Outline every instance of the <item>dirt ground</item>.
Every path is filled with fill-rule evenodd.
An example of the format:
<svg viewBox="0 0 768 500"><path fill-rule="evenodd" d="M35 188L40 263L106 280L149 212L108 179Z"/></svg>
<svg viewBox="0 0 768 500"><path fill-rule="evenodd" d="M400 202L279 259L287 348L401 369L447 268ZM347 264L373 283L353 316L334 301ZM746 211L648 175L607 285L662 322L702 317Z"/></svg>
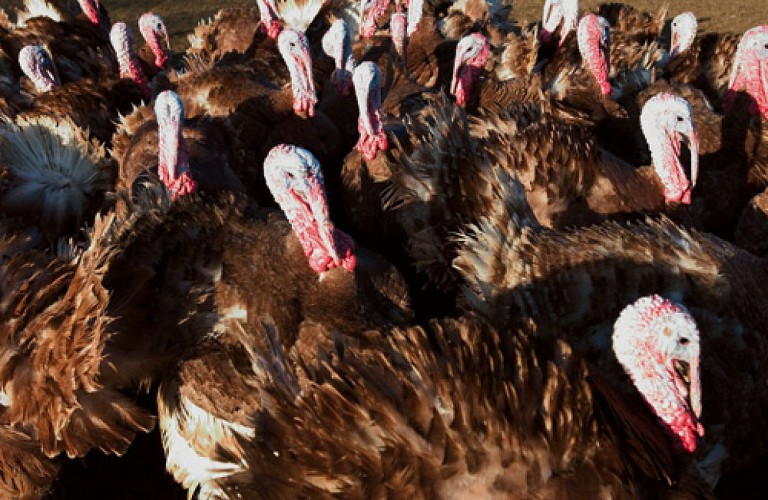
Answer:
<svg viewBox="0 0 768 500"><path fill-rule="evenodd" d="M668 19L682 12L689 11L694 12L699 20L701 30L712 31L728 31L741 32L758 25L768 23L768 0L728 0L721 3L719 0L629 0L622 2L640 9L655 13L663 6L668 6ZM539 21L541 17L544 0L519 0L514 3L513 14L517 20ZM580 10L593 10L597 5L607 2L598 0L580 0Z"/></svg>
<svg viewBox="0 0 768 500"><path fill-rule="evenodd" d="M113 22L119 20L136 22L141 13L151 10L164 17L169 30L173 48L178 51L184 50L187 46L186 36L201 19L209 17L221 7L256 4L253 0L218 1L214 0L197 0L191 3L186 1L172 0L101 0L108 9ZM664 5L669 5L669 18L681 12L689 10L694 12L700 20L700 29L708 31L730 31L741 32L756 25L768 23L768 0L729 0L721 4L718 0L628 0L624 3L655 13ZM544 0L514 0L513 17L524 24L540 21ZM599 0L580 0L581 10L592 9L603 2ZM4 8L21 5L21 0L0 0L0 7Z"/></svg>

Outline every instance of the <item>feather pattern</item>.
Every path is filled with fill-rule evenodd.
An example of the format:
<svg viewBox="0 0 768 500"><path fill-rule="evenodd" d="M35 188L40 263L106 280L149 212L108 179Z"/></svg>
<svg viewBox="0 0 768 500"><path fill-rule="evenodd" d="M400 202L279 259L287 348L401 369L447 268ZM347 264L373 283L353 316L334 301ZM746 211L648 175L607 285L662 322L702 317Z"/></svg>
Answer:
<svg viewBox="0 0 768 500"><path fill-rule="evenodd" d="M280 16L283 20L286 26L305 32L306 32L310 25L324 6L326 0L277 0L276 5Z"/></svg>
<svg viewBox="0 0 768 500"><path fill-rule="evenodd" d="M4 194L3 207L11 213L24 215L35 220L48 235L57 236L76 230L84 220L93 202L99 201L99 196L111 185L114 172L114 163L107 157L104 146L95 141L89 141L87 132L77 127L68 117L58 118L43 115L35 117L18 117L15 122L7 121L0 124L0 142L2 146L0 153L0 161L12 180Z"/></svg>
<svg viewBox="0 0 768 500"><path fill-rule="evenodd" d="M761 368L768 345L762 333L767 316L760 290L768 277L768 266L765 261L710 235L685 229L664 218L629 224L605 223L595 226L564 231L542 229L532 220L518 187L510 186L506 193L510 198L496 205L496 212L464 235L463 244L455 263L466 282L465 294L469 305L497 324L513 324L520 320L534 321L541 327L547 323L567 337L574 347L603 372L619 378L621 371L612 357L605 354L610 343L609 334L615 315L627 304L642 296L655 293L686 305L695 318L702 336L702 377L704 406L703 425L708 431L693 463L710 485L714 485L722 475L759 455L768 443L755 439L755 435L734 422L762 422L754 411L768 395L768 390L752 377L744 377L744 363L748 364L750 373L764 373ZM738 403L746 398L755 404ZM625 397L632 393L624 390Z"/></svg>

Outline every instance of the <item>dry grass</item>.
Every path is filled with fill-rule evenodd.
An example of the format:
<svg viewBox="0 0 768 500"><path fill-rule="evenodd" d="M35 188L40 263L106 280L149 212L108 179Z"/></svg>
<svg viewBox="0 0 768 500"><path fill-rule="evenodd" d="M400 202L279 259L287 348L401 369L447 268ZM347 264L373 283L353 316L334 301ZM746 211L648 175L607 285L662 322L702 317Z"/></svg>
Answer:
<svg viewBox="0 0 768 500"><path fill-rule="evenodd" d="M150 10L164 17L169 30L172 46L177 52L185 50L188 45L186 36L201 19L209 17L221 7L256 4L254 0L193 0L189 1L175 0L102 0L108 9L113 22L119 20L130 22L135 30L137 19L142 13ZM709 31L731 31L742 32L751 27L768 22L768 11L765 0L730 0L722 3L718 0L628 0L624 2L655 13L662 5L670 5L670 17L687 10L693 11L700 19L702 29ZM540 20L544 0L516 0L513 12L514 17L519 20L532 22ZM598 0L580 0L582 10L592 9L602 2ZM21 0L0 0L0 8L21 5Z"/></svg>
<svg viewBox="0 0 768 500"><path fill-rule="evenodd" d="M207 18L223 7L255 4L255 0L191 0L187 1L179 0L101 0L108 10L112 22L121 21L127 22L136 33L138 29L138 17L145 12L151 11L163 17L167 26L172 47L176 52L183 51L188 47L187 34L191 32L201 19ZM5 8L22 5L22 0L0 0L0 7Z"/></svg>
<svg viewBox="0 0 768 500"><path fill-rule="evenodd" d="M184 51L188 46L187 35L191 32L201 19L206 19L223 7L242 5L252 5L256 2L252 0L229 1L215 0L192 0L188 1L172 0L155 0L151 1L131 0L102 0L108 9L112 21L121 20L130 20L136 24L140 15L145 12L150 10L164 18L171 40L172 48L177 51Z"/></svg>
<svg viewBox="0 0 768 500"><path fill-rule="evenodd" d="M764 0L628 0L623 3L654 13L665 5L669 6L669 18L685 11L693 11L699 19L701 30L712 31L728 31L741 32L758 25L768 23L768 2ZM538 21L541 17L544 0L516 0L513 15L519 20ZM606 3L610 0L580 0L580 6L582 10L591 10L601 3Z"/></svg>

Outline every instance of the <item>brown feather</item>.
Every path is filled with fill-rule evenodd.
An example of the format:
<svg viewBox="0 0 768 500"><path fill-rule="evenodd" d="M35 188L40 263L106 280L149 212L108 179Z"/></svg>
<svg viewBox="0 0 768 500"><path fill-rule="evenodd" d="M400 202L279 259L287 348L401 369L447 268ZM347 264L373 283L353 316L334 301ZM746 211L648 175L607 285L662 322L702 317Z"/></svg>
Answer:
<svg viewBox="0 0 768 500"><path fill-rule="evenodd" d="M47 493L60 470L60 461L47 458L40 450L39 442L22 429L4 424L0 426L0 494L7 498L40 498Z"/></svg>
<svg viewBox="0 0 768 500"><path fill-rule="evenodd" d="M695 317L702 336L702 377L704 405L703 422L707 433L695 456L695 466L700 467L709 484L715 484L720 476L764 452L767 443L757 439L751 429L764 424L754 411L768 395L768 389L753 380L764 378L763 362L768 344L761 332L766 319L764 299L759 291L768 277L768 266L765 262L708 234L685 230L666 219L626 225L611 223L566 231L542 230L532 220L519 187L506 191L515 200L497 204L496 211L468 234L456 263L467 283L466 291L468 303L498 324L514 323L521 317L535 321L543 332L546 323L604 373L617 381L625 378L613 356L606 355L611 327L619 310L642 295L657 293L685 303ZM739 403L747 398L756 406ZM717 447L726 447L726 456L719 452ZM634 391L622 390L626 397Z"/></svg>
<svg viewBox="0 0 768 500"><path fill-rule="evenodd" d="M316 355L298 358L276 338L285 335L268 322L261 327L258 336L272 341L261 349L250 334L237 337L251 357L252 371L241 374L262 398L250 411L256 437L239 434L236 454L222 446L212 458L240 464L241 471L220 477L203 491L258 498L287 498L296 496L362 498L382 495L395 498L469 497L498 498L540 496L593 497L604 490L622 498L667 488L667 484L632 464L616 465L621 449L608 429L618 424L598 418L587 368L563 341L549 352L528 340L529 330L500 332L470 316L454 320L433 320L427 328L414 327L372 332L364 342L319 331L326 341L316 341Z"/></svg>

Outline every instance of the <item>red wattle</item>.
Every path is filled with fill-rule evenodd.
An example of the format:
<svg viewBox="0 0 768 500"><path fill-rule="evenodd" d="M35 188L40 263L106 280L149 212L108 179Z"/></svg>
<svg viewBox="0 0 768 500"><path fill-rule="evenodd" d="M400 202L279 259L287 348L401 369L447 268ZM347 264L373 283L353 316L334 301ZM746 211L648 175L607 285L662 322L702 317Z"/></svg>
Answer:
<svg viewBox="0 0 768 500"><path fill-rule="evenodd" d="M673 440L674 445L677 450L692 453L696 450L698 444L699 438L704 435L704 429L701 423L695 421L690 414L684 411L679 411L673 417L672 421L666 424L676 439Z"/></svg>
<svg viewBox="0 0 768 500"><path fill-rule="evenodd" d="M189 172L183 172L179 177L169 182L166 182L166 185L171 194L172 201L174 201L180 197L195 192L197 189L196 181L192 178Z"/></svg>
<svg viewBox="0 0 768 500"><path fill-rule="evenodd" d="M267 23L263 23L260 28L265 31L268 37L272 39L277 39L279 35L282 30L282 26L279 21L274 20Z"/></svg>
<svg viewBox="0 0 768 500"><path fill-rule="evenodd" d="M338 253L342 260L341 266L348 272L353 272L356 265L356 256L354 252L356 245L353 239L348 235L342 231L334 228L334 241L335 241Z"/></svg>
<svg viewBox="0 0 768 500"><path fill-rule="evenodd" d="M363 126L359 126L360 136L357 143L356 148L363 156L366 160L370 161L374 159L379 150L386 151L388 148L388 142L386 134L382 129L378 134L368 134Z"/></svg>
<svg viewBox="0 0 768 500"><path fill-rule="evenodd" d="M457 78L454 95L456 98L456 102L461 106L465 105L468 99L468 95L481 72L481 68L473 66L464 66L459 72L456 78Z"/></svg>
<svg viewBox="0 0 768 500"><path fill-rule="evenodd" d="M312 225L304 230L299 236L299 238L311 269L318 273L326 272L340 266L351 273L356 265L356 257L354 253L355 245L354 241L347 235L341 231L334 228L333 233L333 237L337 252L342 261L338 265L324 248L316 226Z"/></svg>

